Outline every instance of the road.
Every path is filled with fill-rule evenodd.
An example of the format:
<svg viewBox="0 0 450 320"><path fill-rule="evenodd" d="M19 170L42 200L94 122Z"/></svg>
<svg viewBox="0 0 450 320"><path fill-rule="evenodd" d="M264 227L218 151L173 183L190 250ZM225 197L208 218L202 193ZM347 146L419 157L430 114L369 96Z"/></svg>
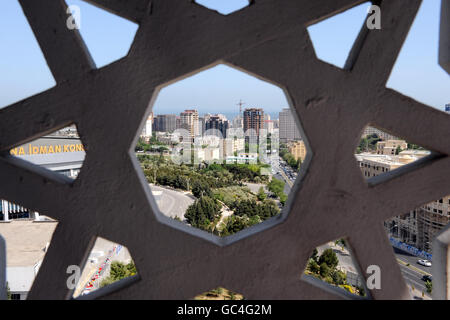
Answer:
<svg viewBox="0 0 450 320"><path fill-rule="evenodd" d="M420 265L417 262L420 258L411 255L399 249L393 248L395 256L399 262L399 267L407 285L414 288L414 294L419 297L421 297L423 291L429 299L429 293L427 295L425 283L422 279L423 274L429 274L430 276L431 269ZM336 247L333 243L329 243L318 248L319 256L324 249L331 248L337 254L339 261L339 266L345 270L349 270L356 273L357 272L351 256L345 251L343 252ZM410 266L406 266L409 262Z"/></svg>
<svg viewBox="0 0 450 320"><path fill-rule="evenodd" d="M295 178L292 179L288 178L289 173L287 171L287 165L281 157L280 156L278 161L272 161L271 163L273 176L277 179L285 182L284 193L289 196L292 187L295 181Z"/></svg>
<svg viewBox="0 0 450 320"><path fill-rule="evenodd" d="M151 191L162 191L161 199L158 204L158 206L161 212L168 217L179 217L183 222L185 212L190 205L194 203L195 199L192 195L190 195L186 192L184 192L150 184Z"/></svg>
<svg viewBox="0 0 450 320"><path fill-rule="evenodd" d="M415 267L428 274L431 274L431 267L426 267L419 264L417 262L420 258L412 255L406 252L396 248L392 248L394 249L394 253L398 259L399 259Z"/></svg>
<svg viewBox="0 0 450 320"><path fill-rule="evenodd" d="M394 253L399 263L400 268L406 282L409 286L413 286L421 294L422 291L426 293L426 288L425 283L422 279L423 275L426 274L431 275L431 267L426 267L418 264L417 262L420 258L412 255L394 247ZM410 266L406 266L406 264L410 264Z"/></svg>
<svg viewBox="0 0 450 320"><path fill-rule="evenodd" d="M98 237L90 254L82 273L73 297L77 297L86 289L86 285L88 285L99 269L100 266L104 265L102 274L93 283L93 288L89 290L86 290L86 293L91 292L98 289L103 279L109 276L111 262L118 261L126 264L133 260L127 248L123 247L119 250L113 250L113 248L117 248L119 245L105 239ZM111 259L107 263L107 258Z"/></svg>

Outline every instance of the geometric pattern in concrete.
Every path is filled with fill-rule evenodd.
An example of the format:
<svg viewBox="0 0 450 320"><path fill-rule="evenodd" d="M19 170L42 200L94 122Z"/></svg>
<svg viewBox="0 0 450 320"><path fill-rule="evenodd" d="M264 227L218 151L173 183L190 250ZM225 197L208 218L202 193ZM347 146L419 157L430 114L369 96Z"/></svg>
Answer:
<svg viewBox="0 0 450 320"><path fill-rule="evenodd" d="M375 1L382 9L382 30L362 28L343 70L317 60L306 28L312 24L364 2L360 0L257 0L250 6L224 17L189 0L89 0L94 4L139 24L139 29L128 56L100 69L96 68L77 31L66 29L66 6L63 0L19 0L58 85L53 88L0 110L0 180L9 182L0 186L0 197L59 220L51 244L29 295L29 299L70 299L73 292L66 287L68 265L84 265L97 237L103 237L128 248L138 269L139 277L97 291L96 299L188 299L202 292L221 286L241 294L248 299L338 299L343 297L300 279L313 248L332 240L345 237L362 271L375 264L382 269L381 289L369 290L373 299L410 299L410 294L401 274L383 227L384 220L450 194L450 181L445 173L450 171L450 116L387 88L386 82L421 2L412 0L406 6L403 0ZM226 63L250 74L266 79L284 89L308 139L309 165L291 195L290 211L277 220L269 220L223 244L199 231L154 214L156 207L134 154L134 146L154 98L162 87L219 63ZM354 152L364 127L371 123L436 153L432 156L405 167L400 174L385 176L375 184L365 183L354 159ZM83 170L74 182L8 156L9 149L66 126L75 123L86 150Z"/></svg>

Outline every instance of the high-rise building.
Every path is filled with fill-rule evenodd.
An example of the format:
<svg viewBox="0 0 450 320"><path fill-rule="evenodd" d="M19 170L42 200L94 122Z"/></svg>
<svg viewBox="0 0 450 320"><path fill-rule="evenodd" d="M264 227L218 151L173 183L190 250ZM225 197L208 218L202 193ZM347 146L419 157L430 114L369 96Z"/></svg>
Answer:
<svg viewBox="0 0 450 320"><path fill-rule="evenodd" d="M289 108L284 108L279 114L279 137L280 141L285 142L296 140L301 140L302 138L301 136L293 115Z"/></svg>
<svg viewBox="0 0 450 320"><path fill-rule="evenodd" d="M143 130L141 134L142 137L150 137L152 136L153 120L153 113L151 113L147 119L144 126Z"/></svg>
<svg viewBox="0 0 450 320"><path fill-rule="evenodd" d="M206 122L205 117L199 117L199 135L203 136L206 130Z"/></svg>
<svg viewBox="0 0 450 320"><path fill-rule="evenodd" d="M274 130L274 121L270 120L264 120L264 130L265 128L268 134L272 134Z"/></svg>
<svg viewBox="0 0 450 320"><path fill-rule="evenodd" d="M241 115L239 115L235 117L232 121L232 128L237 128L235 129L242 128L243 128L243 119Z"/></svg>
<svg viewBox="0 0 450 320"><path fill-rule="evenodd" d="M213 134L225 138L227 137L227 131L229 127L229 122L226 118L225 116L218 114L219 115L209 116L207 121L205 123L205 131L212 130L217 132L211 134Z"/></svg>
<svg viewBox="0 0 450 320"><path fill-rule="evenodd" d="M199 118L198 111L193 109L191 110L185 110L184 112L180 113L180 127L183 129L187 130L192 139L199 135Z"/></svg>
<svg viewBox="0 0 450 320"><path fill-rule="evenodd" d="M244 110L243 115L243 127L244 133L246 138L251 137L258 137L262 129L264 129L264 113L263 109L257 108L250 108Z"/></svg>
<svg viewBox="0 0 450 320"><path fill-rule="evenodd" d="M164 132L173 132L176 128L176 122L177 118L176 115L171 114L168 114L164 115L158 115L154 118L153 125L153 131Z"/></svg>

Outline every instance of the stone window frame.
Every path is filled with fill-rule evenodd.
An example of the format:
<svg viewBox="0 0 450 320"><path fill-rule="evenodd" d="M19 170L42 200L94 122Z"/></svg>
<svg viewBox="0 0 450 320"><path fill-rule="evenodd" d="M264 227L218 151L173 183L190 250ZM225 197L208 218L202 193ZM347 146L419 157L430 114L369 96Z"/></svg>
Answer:
<svg viewBox="0 0 450 320"><path fill-rule="evenodd" d="M70 299L73 292L66 287L68 265L83 265L98 235L128 247L140 273L86 296L90 298L117 299L187 299L218 286L223 286L242 294L248 299L329 299L352 298L322 284L303 281L301 276L313 248L334 239L345 237L361 271L376 263L383 271L381 290L369 290L370 297L376 299L409 299L410 295L394 256L383 226L383 221L450 193L450 181L441 173L450 171L449 147L447 141L450 131L450 116L385 87L386 82L421 2L410 0L405 8L403 0L374 0L383 13L383 29L370 31L363 27L354 44L344 68L340 69L317 59L306 27L364 2L360 0L255 0L242 10L223 16L187 0L86 0L91 3L140 25L128 56L103 68L97 69L78 32L66 28L66 3L61 0L34 1L19 0L57 84L53 88L0 110L0 179L9 183L0 185L0 197L46 214L59 221L50 246L29 295L30 299ZM221 245L175 222L163 221L154 212L155 205L131 151L157 94L162 87L219 63L228 63L245 72L267 79L284 89L309 141L307 169L293 191L289 215L267 228L255 228L227 243ZM7 155L10 149L73 123L76 124L87 154L83 169L74 182ZM366 125L374 125L433 151L432 155L381 176L364 181L353 157L354 149ZM449 298L449 281L446 274L449 267L450 230L448 225L433 242L434 298ZM439 64L450 72L449 27L449 1L442 1ZM5 284L5 243L0 239L0 286ZM123 129L120 134L102 131L98 123ZM329 152L335 144L340 144L340 154L333 155L336 161L329 163ZM323 138L323 126L340 136ZM333 211L324 203L324 198L333 203ZM278 23L266 23L269 18Z"/></svg>

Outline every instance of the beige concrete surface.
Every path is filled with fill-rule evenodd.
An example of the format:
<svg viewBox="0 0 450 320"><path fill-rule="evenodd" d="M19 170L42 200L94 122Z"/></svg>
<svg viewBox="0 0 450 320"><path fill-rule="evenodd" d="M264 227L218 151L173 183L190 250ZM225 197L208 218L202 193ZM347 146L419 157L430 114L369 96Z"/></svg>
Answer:
<svg viewBox="0 0 450 320"><path fill-rule="evenodd" d="M31 266L43 259L45 255L45 250L47 243L50 243L54 231L57 225L57 222L36 222L24 220L17 220L7 223L0 223L0 235L6 240L7 254L7 267L26 266Z"/></svg>

